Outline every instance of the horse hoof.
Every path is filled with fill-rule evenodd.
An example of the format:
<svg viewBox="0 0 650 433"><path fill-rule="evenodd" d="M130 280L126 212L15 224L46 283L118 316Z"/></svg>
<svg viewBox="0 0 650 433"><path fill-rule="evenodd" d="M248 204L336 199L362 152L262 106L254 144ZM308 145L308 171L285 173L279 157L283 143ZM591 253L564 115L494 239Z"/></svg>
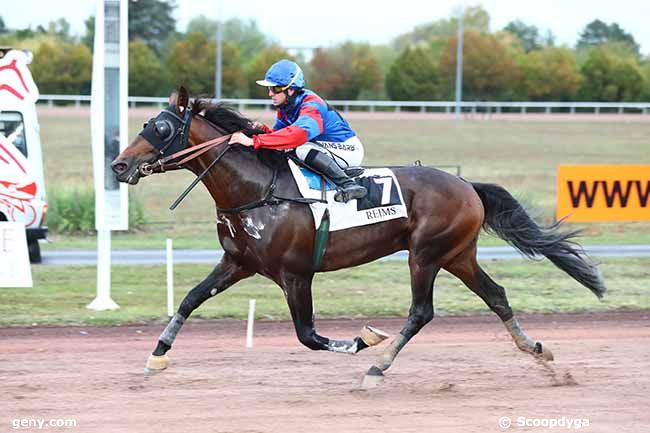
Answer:
<svg viewBox="0 0 650 433"><path fill-rule="evenodd" d="M369 346L373 346L380 343L389 337L387 333L376 328L374 328L366 324L361 330L360 337L363 341L363 342Z"/></svg>
<svg viewBox="0 0 650 433"><path fill-rule="evenodd" d="M539 342L537 342L535 346L534 352L535 356L536 356L546 361L553 361L554 359L553 353L545 346L541 345L543 344Z"/></svg>
<svg viewBox="0 0 650 433"><path fill-rule="evenodd" d="M167 355L157 356L151 354L147 360L144 370L145 376L150 376L161 372L169 366L170 362L170 358Z"/></svg>
<svg viewBox="0 0 650 433"><path fill-rule="evenodd" d="M364 376L363 381L362 379L361 389L369 389L377 387L383 383L384 377L383 372L377 366L372 366Z"/></svg>

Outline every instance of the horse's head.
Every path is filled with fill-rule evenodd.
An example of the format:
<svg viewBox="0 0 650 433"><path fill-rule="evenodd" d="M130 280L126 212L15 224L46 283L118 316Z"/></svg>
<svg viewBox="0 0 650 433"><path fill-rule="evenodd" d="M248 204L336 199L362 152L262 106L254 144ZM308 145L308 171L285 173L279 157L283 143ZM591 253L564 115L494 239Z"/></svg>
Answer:
<svg viewBox="0 0 650 433"><path fill-rule="evenodd" d="M223 104L214 104L208 99L197 99L189 107L189 94L183 86L170 96L169 107L159 113L157 117L150 119L132 143L112 162L111 166L119 181L135 185L140 178L151 174L185 167L185 164L217 146L228 142L229 135L237 131L241 131L250 136L254 134L264 133L264 129L259 129L255 124L234 109ZM232 147L228 144L223 153Z"/></svg>
<svg viewBox="0 0 650 433"><path fill-rule="evenodd" d="M111 167L120 182L126 182L130 184L136 184L140 177L152 174L152 164L167 156L187 148L193 111L189 108L189 96L187 91L184 87L180 87L179 91L171 94L169 101L169 106L145 124L143 129L124 151L112 162Z"/></svg>

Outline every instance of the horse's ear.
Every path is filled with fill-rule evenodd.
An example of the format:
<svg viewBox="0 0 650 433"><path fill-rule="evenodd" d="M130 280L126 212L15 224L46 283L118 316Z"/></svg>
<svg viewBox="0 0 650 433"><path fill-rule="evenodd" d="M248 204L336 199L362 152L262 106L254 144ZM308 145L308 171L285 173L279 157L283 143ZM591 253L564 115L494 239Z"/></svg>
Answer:
<svg viewBox="0 0 650 433"><path fill-rule="evenodd" d="M189 94L187 90L184 86L179 87L179 91L176 105L180 115L181 112L185 112L186 111L189 105Z"/></svg>
<svg viewBox="0 0 650 433"><path fill-rule="evenodd" d="M179 96L177 91L175 90L173 90L170 95L169 98L169 105L171 106L175 106L177 105L178 97Z"/></svg>

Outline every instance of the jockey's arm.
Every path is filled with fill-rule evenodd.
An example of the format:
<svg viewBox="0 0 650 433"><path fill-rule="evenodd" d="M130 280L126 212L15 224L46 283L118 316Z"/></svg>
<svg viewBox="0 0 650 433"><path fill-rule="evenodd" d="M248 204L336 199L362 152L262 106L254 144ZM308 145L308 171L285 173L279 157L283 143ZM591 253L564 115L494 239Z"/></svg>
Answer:
<svg viewBox="0 0 650 433"><path fill-rule="evenodd" d="M306 104L301 107L298 119L292 124L267 134L255 135L253 138L253 144L256 149L261 148L267 148L280 150L295 148L323 133L323 120L318 108L311 104Z"/></svg>

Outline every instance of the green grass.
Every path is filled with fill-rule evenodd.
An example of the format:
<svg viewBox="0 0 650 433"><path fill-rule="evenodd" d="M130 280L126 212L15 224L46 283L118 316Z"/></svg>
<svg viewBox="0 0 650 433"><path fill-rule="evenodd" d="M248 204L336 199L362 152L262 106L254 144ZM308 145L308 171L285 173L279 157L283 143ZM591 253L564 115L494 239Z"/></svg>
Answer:
<svg viewBox="0 0 650 433"><path fill-rule="evenodd" d="M118 311L96 312L85 309L87 304L94 298L96 275L95 267L70 267L34 266L33 271L34 289L0 289L0 325L67 324L107 325L114 324L161 322L166 320L165 266L114 266L112 276L113 299L122 307ZM609 291L601 302L592 293L571 279L548 262L496 261L484 263L485 268L497 282L506 288L512 306L518 312L568 312L622 309L650 309L650 294L646 285L650 275L650 258L604 260L601 266ZM314 304L318 317L354 317L405 316L410 302L409 274L406 262L375 262L351 269L317 275L314 285ZM246 317L249 298L257 298L257 318L288 319L289 313L281 290L273 283L259 276L241 282L201 306L193 316L203 318ZM490 313L482 301L450 274L442 271L436 282L435 307L438 315ZM190 288L199 282L212 267L203 265L176 265L175 270L176 306Z"/></svg>
<svg viewBox="0 0 650 433"><path fill-rule="evenodd" d="M494 120L467 120L460 122L430 118L406 120L386 120L351 117L350 122L364 142L366 150L365 164L370 165L406 165L420 159L424 165L460 165L464 177L473 181L498 183L541 210L542 219L547 223L554 219L556 166L560 163L650 163L650 154L647 150L647 139L650 134L650 121L584 121ZM213 248L216 244L213 201L202 187L197 187L176 211L170 212L167 207L194 178L189 172L180 171L149 177L130 189L144 205L147 220L154 222L143 231L125 234L114 234L113 243L114 248L162 248L166 237L174 238L176 247ZM40 117L47 188L51 188L92 183L92 169L88 110L67 110L63 116L56 110L45 110ZM650 222L637 223L601 223L570 226L584 228L587 233L583 243L650 243ZM62 236L52 234L54 243L44 248L95 248L94 237ZM135 137L146 120L159 111L153 107L150 112L134 111L130 118L130 137ZM272 113L255 112L252 116L268 123L272 122ZM489 240L483 245L496 245L500 241Z"/></svg>
<svg viewBox="0 0 650 433"><path fill-rule="evenodd" d="M139 229L132 232L112 232L112 249L164 249L167 237L174 240L174 248L183 249L212 249L220 247L216 234L215 225L210 221L205 221L201 223L190 223L180 222L176 225L172 223L149 224L143 229ZM629 223L625 224L613 223L587 225L566 224L567 229L580 228L584 230L583 235L577 239L582 244L650 244L650 230L645 223ZM92 235L62 235L54 233L49 236L51 243L42 244L43 250L96 249L96 237ZM494 236L482 233L479 242L479 246L504 246L506 242Z"/></svg>
<svg viewBox="0 0 650 433"><path fill-rule="evenodd" d="M47 197L49 208L47 222L50 230L63 235L76 234L81 237L87 237L89 233L95 233L95 192L92 186L75 187L69 188L50 188ZM145 223L143 206L132 193L129 197L129 223L132 227L139 228Z"/></svg>
<svg viewBox="0 0 650 433"><path fill-rule="evenodd" d="M552 221L555 202L555 173L557 165L563 163L650 163L646 140L650 133L650 122L469 120L462 122L432 119L398 120L363 119L351 116L351 123L366 145L366 165L406 165L420 159L424 165L461 165L462 175L469 180L501 184L524 201L540 209L544 223ZM113 266L113 297L123 308L113 312L91 312L85 307L94 297L96 274L95 267L52 267L34 266L34 289L0 289L0 325L51 324L105 324L162 322L166 320L165 270L163 266ZM602 268L610 291L602 302L548 262L537 263L513 261L489 262L484 265L496 281L507 288L512 307L517 311L540 312L565 312L621 309L650 309L650 296L647 289L650 259L604 259ZM112 248L164 248L166 238L173 238L175 248L217 248L213 201L201 186L196 188L177 211L171 212L166 208L194 178L190 173L181 171L146 178L130 190L144 205L148 224L145 229L127 233L113 232ZM404 316L408 311L410 296L408 269L404 262L379 262L352 269L317 275L314 287L314 302L318 317L385 316ZM65 111L47 110L40 116L47 188L62 188L93 184L88 110ZM245 318L249 298L258 299L258 318L290 318L281 289L259 276L240 283L202 306L193 316L207 318L230 317ZM455 278L443 272L436 281L435 306L438 314L490 313L487 307ZM650 222L571 225L586 230L582 243L650 243ZM176 306L187 291L209 273L210 267L202 265L176 265ZM52 244L42 246L46 249L96 248L95 237L51 234ZM159 110L153 108L149 114L139 110L131 115L130 136L135 137L144 121ZM481 245L500 245L503 241L482 235ZM256 114L262 120L271 122L272 113Z"/></svg>

